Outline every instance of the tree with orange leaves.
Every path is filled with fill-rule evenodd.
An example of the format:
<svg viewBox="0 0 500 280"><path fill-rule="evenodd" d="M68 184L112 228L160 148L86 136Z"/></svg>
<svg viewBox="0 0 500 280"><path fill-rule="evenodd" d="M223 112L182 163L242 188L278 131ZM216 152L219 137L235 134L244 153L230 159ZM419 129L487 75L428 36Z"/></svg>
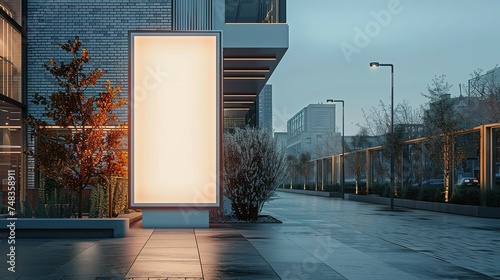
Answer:
<svg viewBox="0 0 500 280"><path fill-rule="evenodd" d="M103 180L108 183L110 177L117 176L126 176L127 152L119 149L122 145L121 140L127 134L126 123L122 123L114 113L116 109L126 104L125 98L119 96L122 89L120 86L112 86L108 80L101 91L97 89L99 79L104 75L105 71L97 68L87 73L84 72L84 67L91 59L88 50L84 49L77 35L73 41L69 40L66 44L59 43L60 48L70 55L72 60L68 63L62 62L58 63L52 59L44 66L55 79L60 87L59 91L44 95L37 93L32 101L35 105L43 106L45 110L43 119L29 116L28 122L33 129L36 141L36 149L30 153L36 160L38 167L44 176L53 178L63 186L69 188L78 193L78 217L82 218L83 200L83 190L87 187L96 185Z"/></svg>

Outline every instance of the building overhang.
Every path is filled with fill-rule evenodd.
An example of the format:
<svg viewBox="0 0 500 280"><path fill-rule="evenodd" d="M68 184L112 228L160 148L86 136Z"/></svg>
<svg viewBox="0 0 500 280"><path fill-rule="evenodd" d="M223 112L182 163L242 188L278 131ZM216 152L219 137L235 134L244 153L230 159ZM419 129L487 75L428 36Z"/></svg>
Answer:
<svg viewBox="0 0 500 280"><path fill-rule="evenodd" d="M267 82L288 49L288 25L279 23L275 24L255 24L240 23L236 24L224 24L223 29L224 63L223 61L224 74L223 88L224 90L224 109L227 111L231 110L233 115L238 111L242 115L246 114L251 107L255 105L256 98Z"/></svg>

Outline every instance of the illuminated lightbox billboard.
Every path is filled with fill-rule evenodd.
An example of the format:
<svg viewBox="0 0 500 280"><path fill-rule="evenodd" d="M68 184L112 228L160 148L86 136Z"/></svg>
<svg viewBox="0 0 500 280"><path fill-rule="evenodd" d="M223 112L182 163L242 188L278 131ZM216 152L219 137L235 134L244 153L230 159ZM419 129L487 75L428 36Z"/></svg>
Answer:
<svg viewBox="0 0 500 280"><path fill-rule="evenodd" d="M131 207L216 207L220 205L220 178L222 93L221 86L221 33L216 31L198 32L144 32L130 32L129 123L129 178Z"/></svg>

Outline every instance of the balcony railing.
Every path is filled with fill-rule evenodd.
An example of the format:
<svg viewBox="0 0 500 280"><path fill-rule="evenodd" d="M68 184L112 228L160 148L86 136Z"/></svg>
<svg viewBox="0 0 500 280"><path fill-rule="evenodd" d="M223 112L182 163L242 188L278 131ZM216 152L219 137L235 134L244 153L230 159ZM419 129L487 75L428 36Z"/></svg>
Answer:
<svg viewBox="0 0 500 280"><path fill-rule="evenodd" d="M225 23L284 23L286 22L286 0L225 0Z"/></svg>
<svg viewBox="0 0 500 280"><path fill-rule="evenodd" d="M172 4L173 14L172 26L172 30L213 30L213 0L173 0Z"/></svg>

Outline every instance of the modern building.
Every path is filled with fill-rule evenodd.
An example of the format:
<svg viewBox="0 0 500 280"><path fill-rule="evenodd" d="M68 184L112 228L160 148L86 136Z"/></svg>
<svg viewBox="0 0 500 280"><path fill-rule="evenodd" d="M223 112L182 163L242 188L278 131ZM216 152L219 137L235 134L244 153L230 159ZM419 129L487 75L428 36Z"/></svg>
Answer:
<svg viewBox="0 0 500 280"><path fill-rule="evenodd" d="M302 109L287 121L287 131L288 135L287 144L287 153L297 155L303 152L309 152L313 158L330 155L336 152L336 146L341 147L340 135L336 130L335 123L335 104L311 104Z"/></svg>
<svg viewBox="0 0 500 280"><path fill-rule="evenodd" d="M277 143L277 146L281 149L286 149L287 145L288 135L287 137L287 132L274 132L274 138Z"/></svg>
<svg viewBox="0 0 500 280"><path fill-rule="evenodd" d="M12 92L3 96L1 100L7 102L12 109L22 113L23 108L27 108L26 113L38 117L43 113L43 109L27 102L37 93L50 93L57 90L57 86L43 66L51 59L58 61L67 60L56 43L73 39L76 34L83 43L83 47L89 50L92 66L105 70L104 80L120 83L123 87L122 93L126 98L128 90L128 79L129 31L156 30L222 30L223 43L223 86L224 124L225 128L256 125L257 98L288 48L288 25L286 21L286 0L254 1L212 0L130 0L125 2L113 0L76 2L68 0L53 1L35 0L25 0L25 11L28 25L25 37L20 24L6 12L0 12L5 22L4 27L12 25L8 33L15 40L8 46L8 50L18 49L19 61L8 55L3 56L16 66L18 76L10 78ZM25 94L27 98L21 99L21 46L26 46L27 79L23 80L26 87ZM30 188L36 188L35 161L28 159L29 172L26 185ZM27 134L27 150L34 150L34 138ZM120 119L127 120L128 112L126 107L117 112ZM16 81L20 93L13 93ZM21 44L21 38L27 38L27 44ZM180 121L190 116L178 116ZM20 151L22 145L16 144Z"/></svg>
<svg viewBox="0 0 500 280"><path fill-rule="evenodd" d="M26 115L26 101L27 101L25 88L26 74L25 68L26 62L22 54L25 50L25 42L26 26L25 17L26 8L23 1L2 1L0 4L0 19L2 23L2 28L0 28L0 132L0 202L5 205L8 200L8 187L14 185L17 197L25 195L23 188L25 184L24 180L26 172L25 158L23 155L23 147L25 147L25 143L23 119Z"/></svg>
<svg viewBox="0 0 500 280"><path fill-rule="evenodd" d="M257 118L258 126L267 130L272 131L273 127L272 112L272 84L266 84L260 93L258 97L257 104L258 113L257 114Z"/></svg>
<svg viewBox="0 0 500 280"><path fill-rule="evenodd" d="M496 67L486 72L486 73L473 78L468 81L468 88L467 97L460 95L460 101L457 108L464 112L465 112L469 127L486 123L495 123L500 122L500 96L500 67Z"/></svg>
<svg viewBox="0 0 500 280"><path fill-rule="evenodd" d="M352 151L367 149L367 148L374 147L381 145L380 138L382 137L378 136L368 136L368 135L360 137L355 135L356 136L345 136L344 141L345 139L345 150L349 152Z"/></svg>
<svg viewBox="0 0 500 280"><path fill-rule="evenodd" d="M468 96L475 96L480 95L486 91L491 87L500 85L500 67L496 67L486 72L486 73L473 78L468 80Z"/></svg>

